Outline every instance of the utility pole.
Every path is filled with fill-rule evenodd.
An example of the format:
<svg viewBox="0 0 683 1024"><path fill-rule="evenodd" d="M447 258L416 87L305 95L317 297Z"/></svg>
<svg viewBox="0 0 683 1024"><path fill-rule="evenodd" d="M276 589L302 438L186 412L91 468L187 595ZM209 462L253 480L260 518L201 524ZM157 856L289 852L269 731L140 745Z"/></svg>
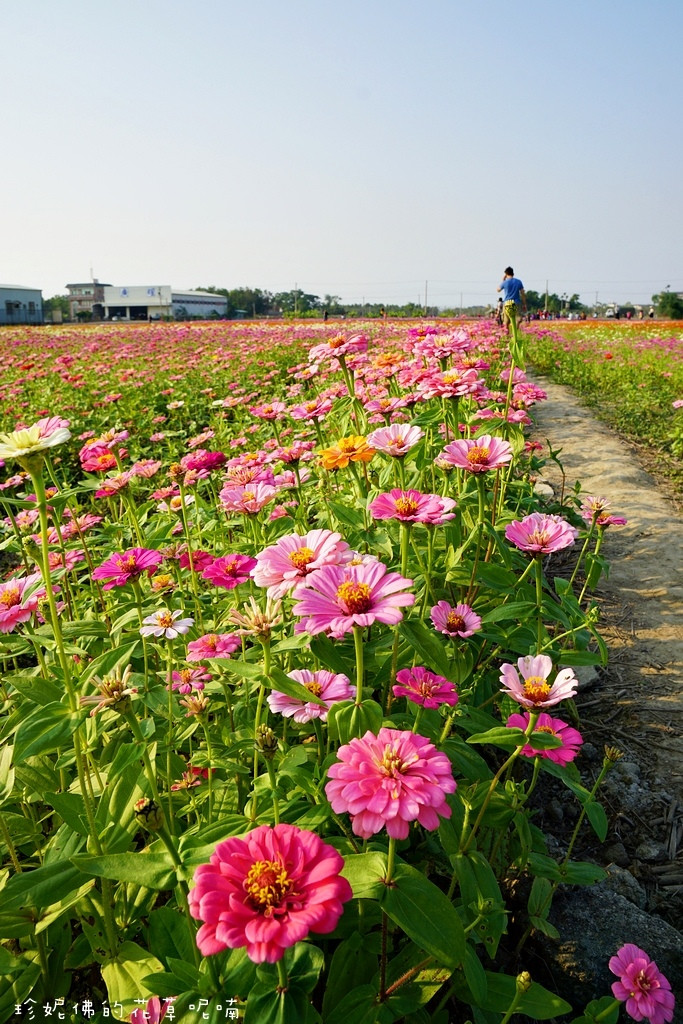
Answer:
<svg viewBox="0 0 683 1024"><path fill-rule="evenodd" d="M424 312L425 316L427 314L428 298L428 282L426 279L425 284L425 289L424 308Z"/></svg>
<svg viewBox="0 0 683 1024"><path fill-rule="evenodd" d="M545 289L545 302L544 309L547 314L548 310L548 281L546 278Z"/></svg>

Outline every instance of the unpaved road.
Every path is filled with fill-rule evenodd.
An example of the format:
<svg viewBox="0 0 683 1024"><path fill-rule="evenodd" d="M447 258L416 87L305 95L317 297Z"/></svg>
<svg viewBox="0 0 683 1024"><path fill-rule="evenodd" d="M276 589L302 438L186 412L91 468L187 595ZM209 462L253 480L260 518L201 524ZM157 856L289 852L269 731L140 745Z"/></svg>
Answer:
<svg viewBox="0 0 683 1024"><path fill-rule="evenodd" d="M628 518L626 527L609 527L602 550L610 563L609 579L600 581L597 595L601 603L600 629L610 649L610 664L594 695L586 695L586 716L597 722L599 740L624 749L629 759L643 764L653 778L654 788L665 789L671 798L671 819L680 819L680 839L683 835L683 609L683 523L669 499L659 491L650 474L639 464L635 451L594 417L569 390L535 374L532 378L548 392L548 401L534 406L535 437L562 449L559 458L565 470L567 491L580 479L583 494L600 495L611 500L611 513ZM557 466L549 462L543 473L559 494L562 476Z"/></svg>

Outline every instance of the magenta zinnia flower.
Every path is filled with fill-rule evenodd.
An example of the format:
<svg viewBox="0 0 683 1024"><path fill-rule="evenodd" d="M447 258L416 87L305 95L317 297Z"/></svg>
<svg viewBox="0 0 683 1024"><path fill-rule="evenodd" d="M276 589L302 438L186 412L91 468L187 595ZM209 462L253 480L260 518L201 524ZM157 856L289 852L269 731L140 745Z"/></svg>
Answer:
<svg viewBox="0 0 683 1024"><path fill-rule="evenodd" d="M404 490L396 488L389 492L378 495L367 507L375 519L396 519L403 522L417 522L430 525L441 525L456 516L451 510L456 506L456 500L434 494L427 494L414 490Z"/></svg>
<svg viewBox="0 0 683 1024"><path fill-rule="evenodd" d="M312 572L326 565L335 565L347 562L351 557L351 551L347 542L343 541L340 534L324 529L310 531L303 536L295 533L279 538L276 543L257 554L252 576L258 586L267 588L267 596L280 599Z"/></svg>
<svg viewBox="0 0 683 1024"><path fill-rule="evenodd" d="M566 765L575 759L583 742L581 734L575 729L560 719L552 717L546 713L541 713L538 718L533 731L547 732L559 738L562 743L561 747L549 749L535 749L527 744L521 750L522 755L531 758L539 756L550 760L557 764ZM516 713L509 716L505 726L512 728L519 728L526 732L530 719L530 712L522 714Z"/></svg>
<svg viewBox="0 0 683 1024"><path fill-rule="evenodd" d="M251 571L256 564L255 559L243 554L232 554L214 559L213 563L202 570L202 577L211 582L217 587L232 589L250 578Z"/></svg>
<svg viewBox="0 0 683 1024"><path fill-rule="evenodd" d="M433 673L424 667L418 666L409 669L402 669L396 675L397 684L393 686L393 694L398 697L403 696L417 705L433 709L445 704L453 707L458 702L458 696L454 684L444 677Z"/></svg>
<svg viewBox="0 0 683 1024"><path fill-rule="evenodd" d="M336 639L352 631L354 626L367 627L376 621L395 626L402 618L401 607L414 604L415 596L404 591L414 582L396 573L390 573L384 563L376 562L344 566L328 565L311 573L304 582L296 587L293 594L298 603L293 606L293 613L304 618L296 627L297 632L305 631L314 634L325 631Z"/></svg>
<svg viewBox="0 0 683 1024"><path fill-rule="evenodd" d="M290 678L300 683L316 696L325 702L325 706L312 702L304 701L275 690L271 691L267 698L272 713L279 713L286 717L292 717L295 722L306 723L316 718L326 722L329 708L333 703L355 697L355 689L346 675L338 674L325 670L311 671L305 669L288 672Z"/></svg>
<svg viewBox="0 0 683 1024"><path fill-rule="evenodd" d="M651 1024L668 1024L673 1018L675 999L669 982L645 952L631 943L626 943L609 961L609 969L620 979L612 984L612 992L617 999L625 1002L628 1014L637 1022L647 1018Z"/></svg>
<svg viewBox="0 0 683 1024"><path fill-rule="evenodd" d="M42 579L40 572L0 583L0 633L8 633L13 631L17 625L29 621L36 610L38 606L39 599L45 596L45 588L41 586L35 590L35 584Z"/></svg>
<svg viewBox="0 0 683 1024"><path fill-rule="evenodd" d="M512 460L512 448L509 442L491 435L483 435L475 439L461 439L451 442L440 455L441 459L458 468L464 469L474 473L481 473L501 468Z"/></svg>
<svg viewBox="0 0 683 1024"><path fill-rule="evenodd" d="M207 634L194 641L188 642L186 660L189 662L212 659L227 659L243 644L240 636L234 633L226 634Z"/></svg>
<svg viewBox="0 0 683 1024"><path fill-rule="evenodd" d="M379 428L368 435L368 443L379 452L395 457L404 457L424 436L424 431L418 426L393 424L389 426Z"/></svg>
<svg viewBox="0 0 683 1024"><path fill-rule="evenodd" d="M520 521L513 521L505 527L505 537L519 549L534 554L548 554L573 545L578 532L567 522L559 516L535 512L525 517Z"/></svg>
<svg viewBox="0 0 683 1024"><path fill-rule="evenodd" d="M403 839L408 836L410 823L416 821L429 831L439 828L439 816L449 818L452 811L446 801L446 794L454 792L456 788L449 759L426 738L408 731L381 728L377 736L370 731L338 749L338 760L328 770L329 781L324 789L335 814L347 812L351 815L353 832L366 840L386 826L390 838Z"/></svg>
<svg viewBox="0 0 683 1024"><path fill-rule="evenodd" d="M326 934L334 930L343 912L343 904L352 897L351 885L340 874L344 861L339 853L313 833L289 824L261 825L242 838L231 837L218 844L208 863L197 867L194 877L195 884L189 895L190 912L194 918L204 922L197 933L197 944L204 957L243 946L252 962L275 962L281 959L286 949L307 937L309 933Z"/></svg>
<svg viewBox="0 0 683 1024"><path fill-rule="evenodd" d="M94 570L91 577L96 580L106 580L102 589L109 590L116 586L121 586L126 584L131 580L137 579L142 573L147 572L151 575L163 560L163 556L159 551L141 548L133 548L121 553L116 553Z"/></svg>
<svg viewBox="0 0 683 1024"><path fill-rule="evenodd" d="M500 679L504 692L524 706L535 709L550 707L576 694L578 687L578 682L571 668L562 669L557 675L552 685L547 681L553 666L551 658L545 654L519 658L517 664L521 678L514 666L508 663L502 663Z"/></svg>
<svg viewBox="0 0 683 1024"><path fill-rule="evenodd" d="M435 629L451 637L467 638L481 628L481 619L468 604L457 604L454 608L447 601L443 600L438 602L436 606L432 607L430 615L432 623Z"/></svg>

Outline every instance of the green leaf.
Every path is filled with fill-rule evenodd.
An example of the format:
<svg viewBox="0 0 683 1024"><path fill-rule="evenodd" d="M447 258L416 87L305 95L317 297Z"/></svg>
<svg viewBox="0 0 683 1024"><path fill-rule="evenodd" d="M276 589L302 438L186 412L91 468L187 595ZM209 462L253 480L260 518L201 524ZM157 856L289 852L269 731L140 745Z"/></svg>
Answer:
<svg viewBox="0 0 683 1024"><path fill-rule="evenodd" d="M346 856L341 875L348 880L352 888L354 898L368 898L380 900L385 888L384 880L387 869L387 859L385 854L378 851L372 851L366 853Z"/></svg>
<svg viewBox="0 0 683 1024"><path fill-rule="evenodd" d="M338 739L340 743L345 744L351 739L363 736L368 730L377 735L382 724L383 714L381 706L371 699L366 699L357 704L353 701L340 701L333 704L328 714L327 725L331 738Z"/></svg>
<svg viewBox="0 0 683 1024"><path fill-rule="evenodd" d="M439 888L426 878L422 872L400 861L396 865L391 884L385 887L381 899L381 905L391 919L422 949L452 969L463 963L465 955L465 937L461 920L451 902Z"/></svg>
<svg viewBox="0 0 683 1024"><path fill-rule="evenodd" d="M266 679L266 685L298 700L319 705L325 707L327 703L302 684L291 678L274 665L271 669L269 678Z"/></svg>
<svg viewBox="0 0 683 1024"><path fill-rule="evenodd" d="M512 602L500 604L481 616L482 623L486 624L492 622L508 619L515 621L523 620L535 611L536 606L533 602L523 601Z"/></svg>
<svg viewBox="0 0 683 1024"><path fill-rule="evenodd" d="M22 674L15 674L4 678L7 682L23 696L34 704L46 705L52 703L60 703L64 693L63 688L54 683L39 677Z"/></svg>
<svg viewBox="0 0 683 1024"><path fill-rule="evenodd" d="M82 714L72 712L61 703L56 702L37 707L24 718L16 732L14 755L15 761L23 761L41 754L53 751L67 743L83 718Z"/></svg>
<svg viewBox="0 0 683 1024"><path fill-rule="evenodd" d="M158 959L133 942L125 941L119 949L116 959L107 961L102 965L101 972L106 985L110 1004L121 1003L126 1013L130 1013L136 1007L135 998L147 999L156 994L144 981L146 976L162 970L162 965Z"/></svg>
<svg viewBox="0 0 683 1024"><path fill-rule="evenodd" d="M153 949L162 961L167 961L171 958L180 959L187 963L194 963L194 944L187 926L187 922L180 910L176 910L168 906L156 908L149 916L148 935L148 948Z"/></svg>
<svg viewBox="0 0 683 1024"><path fill-rule="evenodd" d="M526 1015L534 1020L547 1020L571 1012L571 1006L558 996L550 992L538 983L532 982L531 987L522 997L517 1006L518 1012ZM486 973L488 991L486 999L482 1003L482 1008L505 1014L516 994L516 978L502 974Z"/></svg>
<svg viewBox="0 0 683 1024"><path fill-rule="evenodd" d="M550 909L552 901L552 885L549 879L542 877L536 877L533 882L528 901L528 910L530 915L546 918Z"/></svg>
<svg viewBox="0 0 683 1024"><path fill-rule="evenodd" d="M2 913L32 907L42 910L48 908L80 887L87 879L79 869L66 861L60 861L18 873L10 878L2 891Z"/></svg>
<svg viewBox="0 0 683 1024"><path fill-rule="evenodd" d="M433 630L429 629L421 620L403 618L398 627L398 632L408 643L412 650L417 653L424 663L425 667L437 672L451 681L457 681L454 666L445 649Z"/></svg>
<svg viewBox="0 0 683 1024"><path fill-rule="evenodd" d="M602 868L595 864L588 862L570 862L564 868L560 865L559 872L561 881L567 884L584 885L592 885L607 878L607 874Z"/></svg>
<svg viewBox="0 0 683 1024"><path fill-rule="evenodd" d="M585 805L586 814L596 834L602 843L605 840L609 827L607 816L603 806L595 800L588 800Z"/></svg>
<svg viewBox="0 0 683 1024"><path fill-rule="evenodd" d="M86 667L81 678L82 684L94 677L103 678L111 674L118 668L128 664L133 656L135 649L143 642L138 635L134 640L128 641L116 647L111 648L96 658Z"/></svg>
<svg viewBox="0 0 683 1024"><path fill-rule="evenodd" d="M69 827L79 834L85 837L90 836L83 799L80 794L67 792L49 794L49 802L57 813Z"/></svg>
<svg viewBox="0 0 683 1024"><path fill-rule="evenodd" d="M330 1013L340 1004L347 993L355 986L369 984L378 968L378 962L375 935L365 935L355 932L339 943L332 957L326 982L322 1008L324 1020L328 1019Z"/></svg>
<svg viewBox="0 0 683 1024"><path fill-rule="evenodd" d="M470 744L489 744L510 749L524 745L525 741L523 729L509 727L496 727L481 733L477 733L468 737L466 742Z"/></svg>
<svg viewBox="0 0 683 1024"><path fill-rule="evenodd" d="M314 1013L307 994L304 990L295 984L290 985L284 992L279 992L276 985L257 983L249 993L244 1016L244 1024L306 1024L320 1018Z"/></svg>
<svg viewBox="0 0 683 1024"><path fill-rule="evenodd" d="M0 807L11 797L14 786L15 774L12 764L13 753L14 749L12 745L6 743L0 747Z"/></svg>
<svg viewBox="0 0 683 1024"><path fill-rule="evenodd" d="M82 871L88 874L108 878L115 881L132 882L151 889L160 890L172 889L177 881L177 873L170 853L165 850L157 852L145 851L102 855L78 854L72 858L72 863Z"/></svg>
<svg viewBox="0 0 683 1024"><path fill-rule="evenodd" d="M377 989L371 984L354 987L331 1011L325 1018L325 1024L373 1024L377 1021L382 1008L377 1002Z"/></svg>
<svg viewBox="0 0 683 1024"><path fill-rule="evenodd" d="M560 933L551 923L544 918L533 915L530 915L530 922L535 929L553 939L557 939L560 938Z"/></svg>

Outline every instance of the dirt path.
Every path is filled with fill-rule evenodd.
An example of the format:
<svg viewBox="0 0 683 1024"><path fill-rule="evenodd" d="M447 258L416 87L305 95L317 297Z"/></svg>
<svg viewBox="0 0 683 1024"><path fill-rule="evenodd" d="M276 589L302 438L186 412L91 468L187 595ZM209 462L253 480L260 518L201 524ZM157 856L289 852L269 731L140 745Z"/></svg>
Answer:
<svg viewBox="0 0 683 1024"><path fill-rule="evenodd" d="M601 581L597 595L602 605L600 629L610 647L610 664L594 694L586 694L581 714L595 721L598 741L614 743L655 778L650 781L668 800L668 844L671 860L683 835L683 634L681 567L683 563L683 523L669 500L657 488L651 476L639 463L635 451L591 415L570 391L536 374L534 380L548 392L548 401L534 407L537 439L550 441L564 467L570 492L578 478L584 494L602 495L612 501L611 513L626 516L629 525L609 530L602 550L610 562L609 579ZM557 492L562 480L559 469L550 462L544 473Z"/></svg>

